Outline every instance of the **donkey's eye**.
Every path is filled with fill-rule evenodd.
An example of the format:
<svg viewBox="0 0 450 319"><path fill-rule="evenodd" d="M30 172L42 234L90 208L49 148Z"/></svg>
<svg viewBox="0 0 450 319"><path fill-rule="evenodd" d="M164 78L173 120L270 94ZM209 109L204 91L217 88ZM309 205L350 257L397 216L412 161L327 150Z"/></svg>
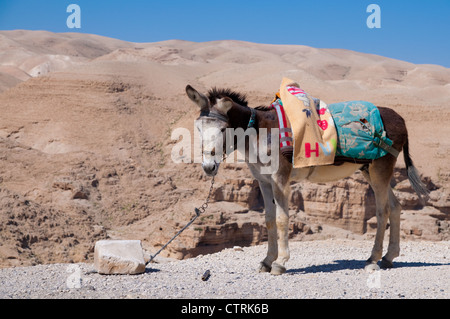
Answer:
<svg viewBox="0 0 450 319"><path fill-rule="evenodd" d="M221 131L222 133L226 131L226 128L222 128Z"/></svg>

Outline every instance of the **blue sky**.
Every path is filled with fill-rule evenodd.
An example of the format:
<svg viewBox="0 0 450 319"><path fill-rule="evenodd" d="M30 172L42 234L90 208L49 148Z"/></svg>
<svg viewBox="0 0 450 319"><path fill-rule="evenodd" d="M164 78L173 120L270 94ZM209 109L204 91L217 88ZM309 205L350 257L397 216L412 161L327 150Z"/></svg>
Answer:
<svg viewBox="0 0 450 319"><path fill-rule="evenodd" d="M131 0L49 0L45 1L17 0L0 0L0 30L28 29L33 30L46 30L56 32L76 32L97 34L134 42L152 42L173 39L179 39L199 42L215 40L230 39L276 44L299 44L322 48L341 48L381 55L420 64L438 64L450 68L450 0L310 0L278 1L228 0L224 1L208 0L173 1ZM81 7L81 29L69 29L66 24L67 17L71 14L66 12L67 5L74 3ZM366 11L367 6L372 3L378 4L381 10L381 29L368 29L366 22L369 15Z"/></svg>

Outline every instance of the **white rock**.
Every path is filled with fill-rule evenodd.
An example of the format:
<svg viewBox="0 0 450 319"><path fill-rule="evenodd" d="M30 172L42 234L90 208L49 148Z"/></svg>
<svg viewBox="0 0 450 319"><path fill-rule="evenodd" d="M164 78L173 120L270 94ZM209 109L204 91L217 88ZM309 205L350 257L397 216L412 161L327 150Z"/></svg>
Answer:
<svg viewBox="0 0 450 319"><path fill-rule="evenodd" d="M94 265L99 274L137 274L145 272L145 262L141 244L141 241L137 240L102 240L96 242L94 253Z"/></svg>

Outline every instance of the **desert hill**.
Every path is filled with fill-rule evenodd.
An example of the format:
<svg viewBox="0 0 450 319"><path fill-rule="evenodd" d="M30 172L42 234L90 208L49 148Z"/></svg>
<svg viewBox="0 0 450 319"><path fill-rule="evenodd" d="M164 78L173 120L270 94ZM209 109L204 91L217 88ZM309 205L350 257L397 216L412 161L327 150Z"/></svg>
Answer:
<svg viewBox="0 0 450 319"><path fill-rule="evenodd" d="M154 251L190 219L194 208L201 204L208 191L209 183L198 164L174 164L171 160L171 133L174 128L185 127L191 130L198 112L184 94L186 83L204 91L213 86L227 87L246 93L252 106L269 103L283 76L295 79L311 94L329 103L347 100L362 99L393 108L405 118L410 134L410 152L432 191L429 203L422 209L405 178L403 160L399 161L393 186L405 207L403 235L407 238L444 239L449 237L449 159L450 69L435 65L417 65L384 57L337 49L319 49L297 45L269 45L235 41L217 41L202 43L173 40L155 43L132 43L93 35L19 30L0 32L0 266L90 260L95 240L106 238L141 239L147 251ZM265 239L261 196L245 165L222 165L209 212L170 246L165 256L181 258L219 250L230 245L252 245ZM360 175L330 185L294 184L291 202L292 237L303 239L339 233L336 229L370 237L374 213L373 194Z"/></svg>

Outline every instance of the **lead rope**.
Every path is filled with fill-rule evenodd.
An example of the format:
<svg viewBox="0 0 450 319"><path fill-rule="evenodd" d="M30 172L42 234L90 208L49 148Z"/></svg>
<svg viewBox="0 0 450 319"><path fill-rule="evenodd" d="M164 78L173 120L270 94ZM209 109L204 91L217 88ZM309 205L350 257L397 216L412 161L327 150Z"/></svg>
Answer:
<svg viewBox="0 0 450 319"><path fill-rule="evenodd" d="M195 208L195 215L188 224L187 224L173 237L160 249L152 256L151 256L149 261L146 264L146 266L153 261L154 258L163 250L178 236L196 220L199 216L205 212L208 207L210 198L211 197L214 184L214 180L215 176L213 176L211 181L211 185L206 199L204 203L202 204L200 208Z"/></svg>

